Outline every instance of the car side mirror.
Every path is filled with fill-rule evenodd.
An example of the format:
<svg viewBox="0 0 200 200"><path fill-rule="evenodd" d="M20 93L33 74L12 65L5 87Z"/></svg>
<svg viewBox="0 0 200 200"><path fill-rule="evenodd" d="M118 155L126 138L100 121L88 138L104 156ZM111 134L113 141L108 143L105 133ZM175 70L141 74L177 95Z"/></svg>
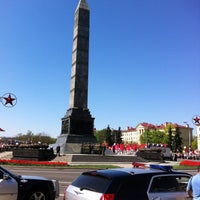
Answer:
<svg viewBox="0 0 200 200"><path fill-rule="evenodd" d="M3 176L3 180L7 180L11 178L10 177L8 174L4 174Z"/></svg>

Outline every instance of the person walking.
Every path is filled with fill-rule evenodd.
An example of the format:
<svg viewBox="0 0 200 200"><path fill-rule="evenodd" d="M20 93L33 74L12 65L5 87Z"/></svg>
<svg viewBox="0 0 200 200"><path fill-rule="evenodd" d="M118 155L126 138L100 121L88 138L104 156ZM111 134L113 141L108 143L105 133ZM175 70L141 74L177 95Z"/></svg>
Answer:
<svg viewBox="0 0 200 200"><path fill-rule="evenodd" d="M60 156L60 148L59 144L56 148L56 155L59 156Z"/></svg>
<svg viewBox="0 0 200 200"><path fill-rule="evenodd" d="M188 182L187 186L186 191L189 196L190 197L194 199L192 200L200 200L200 164L197 168L197 174L190 178L190 180Z"/></svg>

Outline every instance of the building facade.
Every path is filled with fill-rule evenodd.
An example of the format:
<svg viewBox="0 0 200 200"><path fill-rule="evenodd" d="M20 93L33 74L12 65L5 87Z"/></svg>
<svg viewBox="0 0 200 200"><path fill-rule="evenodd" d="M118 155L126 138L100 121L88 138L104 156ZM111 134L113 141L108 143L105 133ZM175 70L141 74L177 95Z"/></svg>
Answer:
<svg viewBox="0 0 200 200"><path fill-rule="evenodd" d="M191 146L192 136L193 128L189 127L189 126L187 123L184 127L184 125L175 124L177 123L165 122L164 124L158 125L151 124L146 122L143 122L139 124L134 128L132 127L127 127L127 129L126 130L122 130L121 134L123 143L135 143L140 144L140 137L144 132L148 130L157 131L163 131L163 133L166 129L167 125L171 124L173 128L172 131L172 135L174 133L177 127L179 129L181 138L182 138L183 146L187 146L185 147Z"/></svg>

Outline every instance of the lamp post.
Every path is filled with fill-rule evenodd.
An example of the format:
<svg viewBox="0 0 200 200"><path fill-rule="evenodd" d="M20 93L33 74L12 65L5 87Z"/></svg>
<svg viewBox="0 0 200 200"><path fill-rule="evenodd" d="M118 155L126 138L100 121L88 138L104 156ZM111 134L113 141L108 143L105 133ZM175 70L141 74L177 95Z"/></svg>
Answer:
<svg viewBox="0 0 200 200"><path fill-rule="evenodd" d="M189 124L186 122L182 122L186 124L186 128L187 126L189 133L188 131L189 136L188 134L189 138L188 136L188 144L190 149L191 143L191 134Z"/></svg>
<svg viewBox="0 0 200 200"><path fill-rule="evenodd" d="M197 146L199 152L200 150L200 116L199 115L195 115L192 119L193 124L196 125L197 131Z"/></svg>

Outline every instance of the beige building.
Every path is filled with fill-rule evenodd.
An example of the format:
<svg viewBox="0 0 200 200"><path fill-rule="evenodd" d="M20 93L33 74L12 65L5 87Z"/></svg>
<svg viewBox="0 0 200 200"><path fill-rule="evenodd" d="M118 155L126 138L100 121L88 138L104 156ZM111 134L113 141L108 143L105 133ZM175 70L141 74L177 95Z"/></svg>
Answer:
<svg viewBox="0 0 200 200"><path fill-rule="evenodd" d="M175 131L176 128L179 128L180 134L180 135L182 138L183 146L187 146L187 147L191 145L192 138L192 134L193 128L189 127L189 126L187 123L184 127L184 125L175 124L177 123L166 122L163 124L159 125L155 125L148 123L145 122L138 124L135 128L131 127L127 127L127 129L126 130L122 130L122 141L125 143L135 143L140 144L140 135L146 131L147 130L154 130L165 131L166 126L169 124L170 124L174 127L174 131L173 129L172 132Z"/></svg>
<svg viewBox="0 0 200 200"><path fill-rule="evenodd" d="M121 134L122 139L123 143L130 143L128 144L132 143L135 143L140 144L140 132L135 129L136 128L131 127L127 127L127 130L122 131Z"/></svg>

